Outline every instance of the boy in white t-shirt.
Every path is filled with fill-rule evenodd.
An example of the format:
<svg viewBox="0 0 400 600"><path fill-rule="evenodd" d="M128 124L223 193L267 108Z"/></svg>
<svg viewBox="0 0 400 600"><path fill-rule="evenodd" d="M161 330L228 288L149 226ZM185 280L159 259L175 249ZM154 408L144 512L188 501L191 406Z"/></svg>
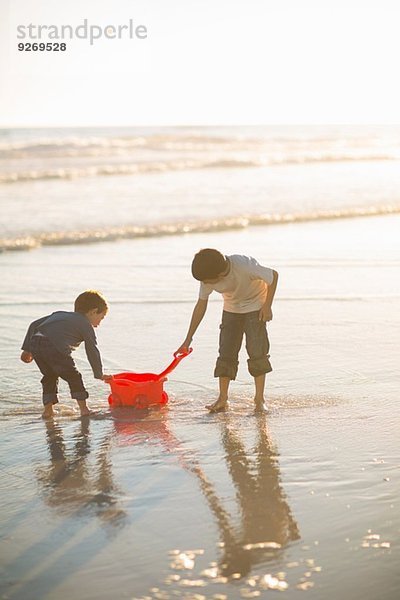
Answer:
<svg viewBox="0 0 400 600"><path fill-rule="evenodd" d="M255 381L255 405L257 413L267 411L264 399L265 375L273 370L269 360L269 342L265 323L273 318L271 307L278 279L278 273L273 269L261 266L254 258L241 255L225 256L215 249L203 249L195 255L192 264L192 276L200 282L199 298L195 306L186 338L178 351L188 350L193 336L206 313L209 295L214 291L221 293L224 299L224 308L220 327L219 354L214 372L214 376L219 378L219 396L215 403L206 406L212 412L224 411L228 405L228 392L230 381L236 378L238 366L238 357L244 334L246 338L246 347L248 355L248 368Z"/></svg>

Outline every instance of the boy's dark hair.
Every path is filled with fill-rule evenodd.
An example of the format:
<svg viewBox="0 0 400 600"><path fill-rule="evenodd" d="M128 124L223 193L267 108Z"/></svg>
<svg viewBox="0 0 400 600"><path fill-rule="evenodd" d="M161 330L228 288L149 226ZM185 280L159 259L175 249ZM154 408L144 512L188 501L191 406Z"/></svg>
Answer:
<svg viewBox="0 0 400 600"><path fill-rule="evenodd" d="M195 256L192 262L192 275L196 280L201 281L216 279L219 275L225 271L227 267L227 258L216 249L201 249Z"/></svg>
<svg viewBox="0 0 400 600"><path fill-rule="evenodd" d="M97 309L97 313L103 312L108 310L108 305L105 299L98 291L92 290L87 290L79 295L76 299L74 305L74 311L84 314L88 313L91 309Z"/></svg>

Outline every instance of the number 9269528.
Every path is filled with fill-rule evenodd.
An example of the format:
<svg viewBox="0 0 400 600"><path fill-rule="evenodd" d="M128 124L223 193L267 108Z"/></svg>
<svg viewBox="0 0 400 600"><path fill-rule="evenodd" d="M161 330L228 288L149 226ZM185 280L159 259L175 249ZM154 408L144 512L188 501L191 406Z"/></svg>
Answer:
<svg viewBox="0 0 400 600"><path fill-rule="evenodd" d="M67 47L66 43L53 42L49 42L45 43L44 42L40 43L20 42L22 43L18 43L18 51L33 52L57 52L61 51L62 52L66 51Z"/></svg>

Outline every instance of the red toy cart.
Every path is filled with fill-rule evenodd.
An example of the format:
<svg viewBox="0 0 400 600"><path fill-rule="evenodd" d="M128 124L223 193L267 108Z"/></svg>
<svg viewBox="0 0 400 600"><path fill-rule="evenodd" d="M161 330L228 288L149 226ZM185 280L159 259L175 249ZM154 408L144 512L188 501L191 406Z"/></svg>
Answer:
<svg viewBox="0 0 400 600"><path fill-rule="evenodd" d="M188 351L180 354L175 353L173 360L167 368L159 374L149 373L139 373L127 372L114 375L109 382L111 389L111 393L108 399L111 408L126 406L143 409L156 404L162 405L168 403L168 395L163 389L163 384L167 379L166 375L176 368L180 361L191 353L191 347Z"/></svg>

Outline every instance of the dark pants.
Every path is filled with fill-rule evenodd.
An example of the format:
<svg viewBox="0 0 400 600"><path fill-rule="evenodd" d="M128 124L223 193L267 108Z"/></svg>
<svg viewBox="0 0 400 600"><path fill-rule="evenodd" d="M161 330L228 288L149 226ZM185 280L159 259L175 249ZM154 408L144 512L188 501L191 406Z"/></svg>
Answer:
<svg viewBox="0 0 400 600"><path fill-rule="evenodd" d="M217 360L214 375L216 377L227 377L233 380L236 378L238 367L238 357L244 334L246 337L246 349L249 357L248 361L248 368L249 372L254 378L272 371L272 369L269 359L269 342L265 323L259 319L259 310L253 312L242 314L223 311L222 320L220 327L219 350L219 356Z"/></svg>
<svg viewBox="0 0 400 600"><path fill-rule="evenodd" d="M33 336L31 343L31 350L33 357L43 376L41 380L43 391L43 405L58 403L58 381L60 377L68 383L72 398L78 400L86 400L89 395L84 386L82 378L71 356L62 354L51 343L48 338L41 336Z"/></svg>

